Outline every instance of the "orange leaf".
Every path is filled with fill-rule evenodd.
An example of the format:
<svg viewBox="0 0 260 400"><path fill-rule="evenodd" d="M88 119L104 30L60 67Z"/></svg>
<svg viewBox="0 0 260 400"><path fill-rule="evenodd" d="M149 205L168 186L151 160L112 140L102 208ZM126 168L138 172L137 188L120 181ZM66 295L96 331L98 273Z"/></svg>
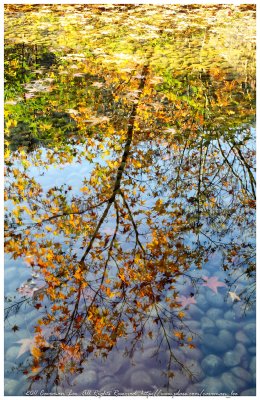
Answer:
<svg viewBox="0 0 260 400"><path fill-rule="evenodd" d="M36 360L37 358L37 360L41 357L42 353L39 348L35 347L32 347L31 349L31 353Z"/></svg>
<svg viewBox="0 0 260 400"><path fill-rule="evenodd" d="M181 312L178 313L178 316L181 320L185 315L185 313L181 311Z"/></svg>

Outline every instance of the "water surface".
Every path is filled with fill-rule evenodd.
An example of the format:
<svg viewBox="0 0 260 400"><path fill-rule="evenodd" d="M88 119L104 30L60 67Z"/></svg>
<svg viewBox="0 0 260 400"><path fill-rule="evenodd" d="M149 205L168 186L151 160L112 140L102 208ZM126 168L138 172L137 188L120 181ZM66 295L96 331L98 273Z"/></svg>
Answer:
<svg viewBox="0 0 260 400"><path fill-rule="evenodd" d="M8 5L6 9L5 55L6 223L5 301L6 313L5 352L5 395L75 394L80 395L158 394L219 394L255 395L255 15L254 6L213 5L187 6L120 5L116 6L56 5Z"/></svg>

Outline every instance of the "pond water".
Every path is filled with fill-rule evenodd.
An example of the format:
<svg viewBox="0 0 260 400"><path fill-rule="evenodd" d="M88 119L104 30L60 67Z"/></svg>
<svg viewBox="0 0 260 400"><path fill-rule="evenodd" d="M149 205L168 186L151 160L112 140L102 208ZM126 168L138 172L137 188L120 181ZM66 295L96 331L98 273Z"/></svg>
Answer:
<svg viewBox="0 0 260 400"><path fill-rule="evenodd" d="M148 395L255 395L256 379L255 246L255 7L227 5L135 5L6 5L5 10L5 173L6 204L5 237L5 395L12 395Z"/></svg>

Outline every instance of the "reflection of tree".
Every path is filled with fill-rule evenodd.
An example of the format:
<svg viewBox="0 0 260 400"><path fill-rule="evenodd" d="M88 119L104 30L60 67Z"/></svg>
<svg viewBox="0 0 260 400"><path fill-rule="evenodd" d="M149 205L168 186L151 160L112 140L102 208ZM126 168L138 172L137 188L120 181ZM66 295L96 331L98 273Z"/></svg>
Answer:
<svg viewBox="0 0 260 400"><path fill-rule="evenodd" d="M140 340L147 335L169 350L167 370L170 378L174 364L192 374L177 358L174 351L177 345L193 347L192 341L195 333L189 331L184 322L185 312L178 301L177 281L183 276L189 277L191 268L200 268L214 252L221 251L223 255L223 267L229 271L234 284L233 273L239 270L253 280L255 271L253 242L255 191L252 135L249 128L254 119L253 98L253 78L237 69L227 73L219 65L187 74L167 68L164 74L156 57L159 51L171 43L171 38L160 28L156 45L146 40L142 42L142 55L146 62L129 61L129 70L123 72L116 66L107 67L103 61L98 67L94 56L85 63L78 60L78 69L73 76L63 73L75 60L68 59L59 65L50 93L39 93L32 99L7 107L6 127L9 141L16 132L20 117L25 111L28 121L26 127L49 138L47 149L38 148L28 154L23 147L11 154L7 147L6 172L6 199L13 202L13 207L6 215L6 252L10 252L14 258L23 257L45 280L44 290L36 295L39 308L43 304L48 305L35 329L35 345L32 351L33 359L30 372L33 382L41 379L58 384L65 375L82 372L84 360L92 354L106 356L123 337L129 344L128 353L132 354ZM82 177L81 194L73 194L73 185L52 186L47 193L31 174L31 167L42 167L43 173L48 166L70 163L87 159L92 167L90 176ZM65 125L57 126L53 121L56 112ZM252 301L251 293L241 293L245 301ZM186 33L192 37L197 31L194 27ZM245 229L249 234L245 239Z"/></svg>

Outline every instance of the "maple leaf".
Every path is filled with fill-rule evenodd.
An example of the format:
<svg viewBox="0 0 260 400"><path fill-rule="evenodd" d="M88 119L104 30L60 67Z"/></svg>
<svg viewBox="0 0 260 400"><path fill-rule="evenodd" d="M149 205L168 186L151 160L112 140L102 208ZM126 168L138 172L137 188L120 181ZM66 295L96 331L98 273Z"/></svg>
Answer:
<svg viewBox="0 0 260 400"><path fill-rule="evenodd" d="M21 344L21 346L18 353L16 358L18 358L28 351L31 351L31 348L35 345L34 338L25 338L15 342Z"/></svg>
<svg viewBox="0 0 260 400"><path fill-rule="evenodd" d="M190 296L191 297L179 296L178 296L176 300L180 303L183 308L184 306L184 308L192 304L196 304L196 302L195 298Z"/></svg>
<svg viewBox="0 0 260 400"><path fill-rule="evenodd" d="M229 291L228 293L232 300L233 301L239 301L242 299L234 292Z"/></svg>
<svg viewBox="0 0 260 400"><path fill-rule="evenodd" d="M14 332L19 330L19 327L16 325L15 325L11 328Z"/></svg>
<svg viewBox="0 0 260 400"><path fill-rule="evenodd" d="M206 286L210 288L210 289L216 293L218 293L218 287L226 287L226 284L222 282L220 282L216 276L210 277L211 278L204 276L203 278L205 282L201 285L204 286Z"/></svg>
<svg viewBox="0 0 260 400"><path fill-rule="evenodd" d="M178 316L181 320L185 315L185 313L181 311L181 312L178 313Z"/></svg>
<svg viewBox="0 0 260 400"><path fill-rule="evenodd" d="M174 336L181 340L183 340L185 335L184 334L184 333L180 331L176 331L175 333L174 331Z"/></svg>
<svg viewBox="0 0 260 400"><path fill-rule="evenodd" d="M31 350L30 348L31 353L36 360L37 360L41 357L42 353L40 349L38 347L34 346L32 346Z"/></svg>
<svg viewBox="0 0 260 400"><path fill-rule="evenodd" d="M80 280L82 279L82 272L80 268L78 268L73 276L77 279Z"/></svg>
<svg viewBox="0 0 260 400"><path fill-rule="evenodd" d="M25 338L15 342L21 344L21 346L18 353L16 358L18 358L24 354L24 353L29 352L36 358L39 358L40 356L41 351L40 350L37 346L36 341L35 343L35 338ZM44 343L46 347L50 347L49 343L46 340L45 343Z"/></svg>

